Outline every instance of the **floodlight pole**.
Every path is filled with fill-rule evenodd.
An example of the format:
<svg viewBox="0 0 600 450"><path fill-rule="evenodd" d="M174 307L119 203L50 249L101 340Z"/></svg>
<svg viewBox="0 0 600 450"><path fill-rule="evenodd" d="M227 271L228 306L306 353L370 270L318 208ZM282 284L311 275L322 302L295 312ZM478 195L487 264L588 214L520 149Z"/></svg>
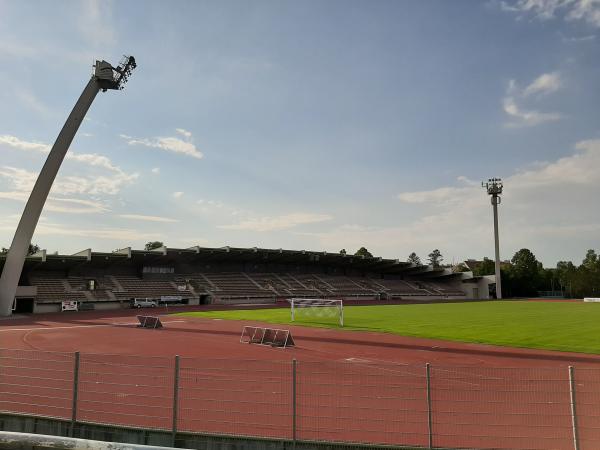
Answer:
<svg viewBox="0 0 600 450"><path fill-rule="evenodd" d="M499 248L498 214L498 206L501 202L500 196L503 190L503 184L500 178L491 178L486 182L482 182L482 187L486 188L487 192L491 197L491 202L493 210L494 229L495 251L495 270L496 292L496 298L501 300L502 296L500 263Z"/></svg>
<svg viewBox="0 0 600 450"><path fill-rule="evenodd" d="M67 119L56 140L38 177L25 207L6 258L0 280L0 316L10 316L12 312L12 307L23 267L35 229L52 185L72 141L86 114L99 91L114 90L122 89L136 65L135 59L131 57L126 57L116 69L105 61L96 61L95 70L92 76Z"/></svg>

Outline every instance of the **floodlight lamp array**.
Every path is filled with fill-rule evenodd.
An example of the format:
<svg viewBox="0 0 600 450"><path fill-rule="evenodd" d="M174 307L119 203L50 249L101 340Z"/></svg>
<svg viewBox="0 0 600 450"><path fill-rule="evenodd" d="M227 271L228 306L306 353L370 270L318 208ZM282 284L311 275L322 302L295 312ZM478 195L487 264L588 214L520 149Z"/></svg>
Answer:
<svg viewBox="0 0 600 450"><path fill-rule="evenodd" d="M99 84L101 89L105 92L108 90L122 90L127 82L133 71L137 66L136 59L132 56L124 56L117 67L114 67L105 61L97 61L95 67L95 77Z"/></svg>
<svg viewBox="0 0 600 450"><path fill-rule="evenodd" d="M132 56L123 56L118 66L114 69L117 74L115 81L117 84L119 90L122 90L127 82L133 71L137 66L136 59Z"/></svg>
<svg viewBox="0 0 600 450"><path fill-rule="evenodd" d="M501 179L499 178L491 178L486 182L482 182L482 187L486 188L488 194L496 196L502 194L503 188L503 184Z"/></svg>

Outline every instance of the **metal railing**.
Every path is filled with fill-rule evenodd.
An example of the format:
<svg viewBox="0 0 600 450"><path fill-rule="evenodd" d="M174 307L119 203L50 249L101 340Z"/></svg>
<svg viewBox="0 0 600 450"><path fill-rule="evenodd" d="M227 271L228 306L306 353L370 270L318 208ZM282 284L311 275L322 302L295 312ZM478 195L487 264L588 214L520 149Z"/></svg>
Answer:
<svg viewBox="0 0 600 450"><path fill-rule="evenodd" d="M305 441L356 443L433 448L600 449L600 368L581 367L527 368L396 364L357 359L336 362L239 360L68 353L0 349L0 411L69 420L73 430L78 424L91 423L161 430L173 433L173 444L177 433L198 433Z"/></svg>

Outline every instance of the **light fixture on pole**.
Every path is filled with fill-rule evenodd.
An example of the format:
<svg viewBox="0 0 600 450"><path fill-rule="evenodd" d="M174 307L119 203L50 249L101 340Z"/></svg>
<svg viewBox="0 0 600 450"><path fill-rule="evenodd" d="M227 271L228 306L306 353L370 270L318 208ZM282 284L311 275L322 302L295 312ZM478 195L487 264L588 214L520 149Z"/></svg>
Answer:
<svg viewBox="0 0 600 450"><path fill-rule="evenodd" d="M494 228L495 252L495 268L496 290L496 299L502 299L501 278L500 266L499 245L498 218L498 206L501 202L501 195L503 191L503 184L501 178L491 178L486 182L482 182L482 187L486 188L487 192L491 197L491 202L493 210Z"/></svg>
<svg viewBox="0 0 600 450"><path fill-rule="evenodd" d="M116 68L106 61L96 61L95 70L66 121L55 142L38 177L25 207L6 258L0 279L0 316L11 316L19 281L31 240L52 185L72 141L87 112L99 91L116 90L121 90L137 65L134 56L125 56Z"/></svg>

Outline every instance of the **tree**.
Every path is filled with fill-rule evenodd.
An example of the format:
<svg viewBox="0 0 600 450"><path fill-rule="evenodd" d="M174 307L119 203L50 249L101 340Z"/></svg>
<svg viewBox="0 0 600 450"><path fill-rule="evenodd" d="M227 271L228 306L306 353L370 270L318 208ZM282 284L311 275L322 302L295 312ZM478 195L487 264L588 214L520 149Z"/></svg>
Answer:
<svg viewBox="0 0 600 450"><path fill-rule="evenodd" d="M590 249L587 252L582 264L578 270L577 282L576 284L578 288L580 287L582 296L587 295L594 297L598 296L598 293L600 289L600 259L594 250Z"/></svg>
<svg viewBox="0 0 600 450"><path fill-rule="evenodd" d="M408 257L407 262L412 263L418 266L422 265L420 258L419 258L415 252L412 252Z"/></svg>
<svg viewBox="0 0 600 450"><path fill-rule="evenodd" d="M482 263L477 265L473 270L474 277L475 276L495 275L495 264L494 260L484 257Z"/></svg>
<svg viewBox="0 0 600 450"><path fill-rule="evenodd" d="M361 247L355 254L355 256L372 257L374 256L364 247Z"/></svg>
<svg viewBox="0 0 600 450"><path fill-rule="evenodd" d="M555 272L556 277L563 291L570 291L572 288L572 283L576 277L577 271L577 267L570 261L558 261Z"/></svg>
<svg viewBox="0 0 600 450"><path fill-rule="evenodd" d="M516 252L511 261L512 265L511 270L511 278L513 291L513 295L518 296L529 296L536 295L538 290L541 286L543 280L542 275L543 269L542 264L538 261L533 253L528 249L524 248Z"/></svg>
<svg viewBox="0 0 600 450"><path fill-rule="evenodd" d="M39 245L30 243L29 246L28 251L28 255L32 255L40 251L41 250L39 246Z"/></svg>
<svg viewBox="0 0 600 450"><path fill-rule="evenodd" d="M429 263L434 267L439 267L441 262L443 261L443 257L439 249L434 249L428 256Z"/></svg>
<svg viewBox="0 0 600 450"><path fill-rule="evenodd" d="M341 249L339 252L340 255L346 256L347 253L346 249Z"/></svg>
<svg viewBox="0 0 600 450"><path fill-rule="evenodd" d="M582 265L589 270L597 270L600 263L600 260L597 255L595 251L596 250L590 249L586 251L586 255L583 261L582 260Z"/></svg>
<svg viewBox="0 0 600 450"><path fill-rule="evenodd" d="M164 246L163 242L157 241L147 242L144 249L147 251L148 251L163 247Z"/></svg>

